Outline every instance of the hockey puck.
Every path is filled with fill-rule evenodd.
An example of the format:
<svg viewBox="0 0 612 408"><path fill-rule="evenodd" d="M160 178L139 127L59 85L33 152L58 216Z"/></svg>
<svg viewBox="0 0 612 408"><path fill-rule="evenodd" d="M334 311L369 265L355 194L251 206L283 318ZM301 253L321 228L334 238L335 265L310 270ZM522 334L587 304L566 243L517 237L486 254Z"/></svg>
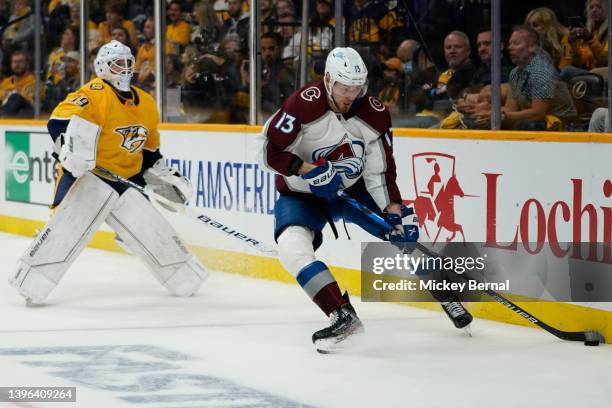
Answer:
<svg viewBox="0 0 612 408"><path fill-rule="evenodd" d="M599 346L600 343L599 340L585 340L584 343L585 346Z"/></svg>

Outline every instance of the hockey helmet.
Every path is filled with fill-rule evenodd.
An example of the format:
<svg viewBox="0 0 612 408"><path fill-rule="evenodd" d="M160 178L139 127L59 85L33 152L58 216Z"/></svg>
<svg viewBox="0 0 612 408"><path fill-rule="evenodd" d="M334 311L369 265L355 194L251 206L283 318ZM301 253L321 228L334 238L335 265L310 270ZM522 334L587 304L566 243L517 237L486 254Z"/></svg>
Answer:
<svg viewBox="0 0 612 408"><path fill-rule="evenodd" d="M129 91L131 79L134 73L134 67L135 59L131 52L130 48L118 41L113 40L102 46L99 51L94 62L95 72L98 77L111 83L113 86L121 91Z"/></svg>
<svg viewBox="0 0 612 408"><path fill-rule="evenodd" d="M331 97L333 87L336 82L349 86L360 86L361 88L357 96L358 97L364 96L367 90L367 82L368 71L364 62L360 55L355 49L348 47L335 47L327 56L325 68L325 75L329 74L329 78L325 80L325 86L329 96Z"/></svg>

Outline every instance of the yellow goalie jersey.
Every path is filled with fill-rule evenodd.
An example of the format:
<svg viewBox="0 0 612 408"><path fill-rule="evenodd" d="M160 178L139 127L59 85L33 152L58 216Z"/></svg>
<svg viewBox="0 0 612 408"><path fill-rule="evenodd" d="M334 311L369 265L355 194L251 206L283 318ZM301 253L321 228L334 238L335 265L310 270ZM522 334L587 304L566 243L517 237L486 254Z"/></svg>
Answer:
<svg viewBox="0 0 612 408"><path fill-rule="evenodd" d="M125 178L132 177L140 172L143 164L143 149L154 152L159 149L160 139L158 131L159 116L154 99L147 93L135 87L131 87L131 97L125 97L130 93L120 92L101 79L96 78L86 84L76 91L70 94L53 110L48 126L49 131L54 141L64 132L71 117L77 115L101 127L101 131L97 147L96 165L97 165Z"/></svg>

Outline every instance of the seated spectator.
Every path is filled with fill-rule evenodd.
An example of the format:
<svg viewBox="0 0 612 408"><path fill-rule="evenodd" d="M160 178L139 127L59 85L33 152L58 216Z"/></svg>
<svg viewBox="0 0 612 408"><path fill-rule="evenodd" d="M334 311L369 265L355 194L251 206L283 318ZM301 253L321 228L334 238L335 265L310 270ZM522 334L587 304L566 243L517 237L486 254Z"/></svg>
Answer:
<svg viewBox="0 0 612 408"><path fill-rule="evenodd" d="M134 66L136 78L136 85L147 92L154 92L155 74L155 69L154 22L154 17L148 17L145 21L143 28L143 32L144 40L138 49L135 60L135 66Z"/></svg>
<svg viewBox="0 0 612 408"><path fill-rule="evenodd" d="M129 32L126 28L122 26L119 26L112 29L112 39L118 41L129 48L131 48L130 49L133 55L134 51L131 45L132 43Z"/></svg>
<svg viewBox="0 0 612 408"><path fill-rule="evenodd" d="M316 0L315 5L315 13L310 19L309 47L312 54L319 57L327 56L327 53L333 48L334 42L334 32L333 28L335 24L335 20L332 9L333 5L331 0Z"/></svg>
<svg viewBox="0 0 612 408"><path fill-rule="evenodd" d="M52 84L57 84L63 79L64 69L62 57L68 52L77 50L79 45L79 28L75 26L69 26L64 31L62 35L60 46L51 51L48 57L46 69L46 81Z"/></svg>
<svg viewBox="0 0 612 408"><path fill-rule="evenodd" d="M383 5L376 2L370 2L363 0L355 0L352 5L347 7L345 13L347 17L348 23L347 31L348 35L348 43L351 45L362 45L377 44L381 41L380 34L380 30L377 22L386 14L387 10Z"/></svg>
<svg viewBox="0 0 612 408"><path fill-rule="evenodd" d="M402 6L399 5L398 2L387 2L387 7L386 14L383 15L377 23L380 31L380 35L381 43L391 46L395 46L396 45L406 38L406 29L405 12Z"/></svg>
<svg viewBox="0 0 612 408"><path fill-rule="evenodd" d="M134 48L137 46L137 35L135 27L132 21L124 19L124 5L118 0L108 2L105 8L105 12L106 20L100 23L98 27L98 31L100 36L100 40L102 44L106 44L112 40L112 30L117 27L122 26L128 31L131 42L131 47Z"/></svg>
<svg viewBox="0 0 612 408"><path fill-rule="evenodd" d="M399 58L393 57L384 62L383 80L382 85L377 97L389 110L391 114L395 114L399 113L399 101L402 90L403 71L401 62Z"/></svg>
<svg viewBox="0 0 612 408"><path fill-rule="evenodd" d="M419 45L417 41L410 39L408 39L401 42L397 49L396 54L402 64L402 70L404 75L408 75L412 72L413 68L413 58L414 52Z"/></svg>
<svg viewBox="0 0 612 408"><path fill-rule="evenodd" d="M13 7L13 12L9 18L8 26L7 26L2 35L2 45L5 52L10 52L17 49L26 49L31 47L31 43L33 40L35 26L34 21L34 16L27 0L16 0Z"/></svg>
<svg viewBox="0 0 612 408"><path fill-rule="evenodd" d="M414 77L416 62L412 61L414 60L415 51L419 45L415 40L409 39L401 42L396 51L396 57L400 60L402 68L402 89L399 101L399 107L401 112L413 112L410 101L410 93L415 91Z"/></svg>
<svg viewBox="0 0 612 408"><path fill-rule="evenodd" d="M261 89L262 111L265 116L271 114L277 110L291 93L296 89L295 74L293 70L285 65L281 60L282 40L278 33L270 32L262 34L260 43L262 68ZM246 85L249 84L247 79ZM247 74L249 70L245 70Z"/></svg>
<svg viewBox="0 0 612 408"><path fill-rule="evenodd" d="M224 28L223 37L226 37L231 34L236 34L240 39L240 45L241 49L248 49L249 27L249 13L243 10L244 0L228 0L228 16L224 21Z"/></svg>
<svg viewBox="0 0 612 408"><path fill-rule="evenodd" d="M509 84L509 93L502 110L502 124L504 128L523 130L558 130L562 128L562 120L574 117L577 113L566 84L561 81L553 64L548 55L540 50L538 34L528 26L516 26L510 38L508 50L512 61L516 66L510 73ZM475 111L474 116L481 127L490 121L490 109Z"/></svg>
<svg viewBox="0 0 612 408"><path fill-rule="evenodd" d="M491 78L492 70L491 66L492 48L492 36L490 30L486 29L478 34L476 43L480 64L474 73L468 84L469 92L474 92L491 83ZM509 74L512 68L510 63L502 53L501 68L501 83L507 83L508 81ZM502 42L501 47L503 52L504 45Z"/></svg>
<svg viewBox="0 0 612 408"><path fill-rule="evenodd" d="M34 104L35 78L29 66L29 57L25 51L19 50L15 50L11 57L11 69L13 74L0 82L0 116L21 118L32 117L34 113Z"/></svg>
<svg viewBox="0 0 612 408"><path fill-rule="evenodd" d="M192 29L190 42L196 45L202 53L209 53L214 51L218 46L221 39L221 35L223 27L221 20L215 11L211 0L202 0L194 5L192 16L195 25Z"/></svg>
<svg viewBox="0 0 612 408"><path fill-rule="evenodd" d="M607 108L596 108L592 115L589 123L588 132L606 133L610 132L609 119L609 112Z"/></svg>
<svg viewBox="0 0 612 408"><path fill-rule="evenodd" d="M283 49L281 59L282 57L283 62L295 70L298 62L300 53L301 33L297 24L296 19L294 14L284 14L279 16L278 20L279 26L279 30L283 43Z"/></svg>
<svg viewBox="0 0 612 408"><path fill-rule="evenodd" d="M429 90L431 97L435 100L439 100L451 98L455 100L468 85L472 78L476 70L475 66L470 59L470 44L469 39L466 34L460 31L453 31L446 36L444 43L444 57L449 68L442 72L438 77L437 82L435 87L429 86L425 86L425 90Z"/></svg>
<svg viewBox="0 0 612 408"><path fill-rule="evenodd" d="M531 10L527 15L524 24L528 25L538 34L540 42L540 47L549 54L555 67L560 67L561 61L563 54L563 47L562 43L565 42L568 34L568 29L559 23L558 19L554 11L546 7L541 7Z"/></svg>
<svg viewBox="0 0 612 408"><path fill-rule="evenodd" d="M165 50L167 55L180 55L185 46L189 44L191 33L191 26L183 19L181 2L177 0L173 0L168 7L167 13L169 22L166 29L166 48Z"/></svg>
<svg viewBox="0 0 612 408"><path fill-rule="evenodd" d="M562 69L561 78L567 81L577 74L581 74L598 67L607 67L608 63L608 17L607 2L603 0L586 0L585 13L587 17L586 26L572 27L568 36L564 55L560 65Z"/></svg>
<svg viewBox="0 0 612 408"><path fill-rule="evenodd" d="M76 51L68 51L61 57L62 63L62 74L61 79L58 83L47 82L45 85L45 102L46 110L50 112L62 101L65 99L68 94L77 90L80 88L80 54Z"/></svg>
<svg viewBox="0 0 612 408"><path fill-rule="evenodd" d="M94 49L100 47L103 43L96 23L90 19L88 19L87 27L88 33L87 37L88 41L88 49ZM77 1L77 4L71 5L70 10L70 20L69 24L76 27L80 27L80 6Z"/></svg>
<svg viewBox="0 0 612 408"><path fill-rule="evenodd" d="M291 14L296 15L296 11L295 6L292 0L277 0L275 5L274 8L276 17L276 21L282 15L287 14Z"/></svg>
<svg viewBox="0 0 612 408"><path fill-rule="evenodd" d="M275 10L273 0L262 0L259 2L260 6L260 10L261 32L264 33L269 32L275 30L276 18Z"/></svg>

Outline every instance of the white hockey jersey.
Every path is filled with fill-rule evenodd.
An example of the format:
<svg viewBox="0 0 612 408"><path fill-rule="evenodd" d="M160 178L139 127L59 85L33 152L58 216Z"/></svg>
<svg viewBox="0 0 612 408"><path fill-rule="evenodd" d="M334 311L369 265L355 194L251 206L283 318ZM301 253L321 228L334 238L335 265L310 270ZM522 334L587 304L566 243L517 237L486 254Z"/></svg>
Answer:
<svg viewBox="0 0 612 408"><path fill-rule="evenodd" d="M396 168L393 156L391 124L389 112L381 102L368 95L355 101L349 112L345 114L336 113L329 107L323 81L308 84L291 95L280 109L265 123L262 134L258 136L258 151L260 164L278 174L276 184L279 192L289 194L310 194L309 184L296 174L302 162L314 163L323 157L332 162L343 182L343 188L348 188L363 178L367 189L382 211L391 202L401 203L401 196L396 183Z"/></svg>

